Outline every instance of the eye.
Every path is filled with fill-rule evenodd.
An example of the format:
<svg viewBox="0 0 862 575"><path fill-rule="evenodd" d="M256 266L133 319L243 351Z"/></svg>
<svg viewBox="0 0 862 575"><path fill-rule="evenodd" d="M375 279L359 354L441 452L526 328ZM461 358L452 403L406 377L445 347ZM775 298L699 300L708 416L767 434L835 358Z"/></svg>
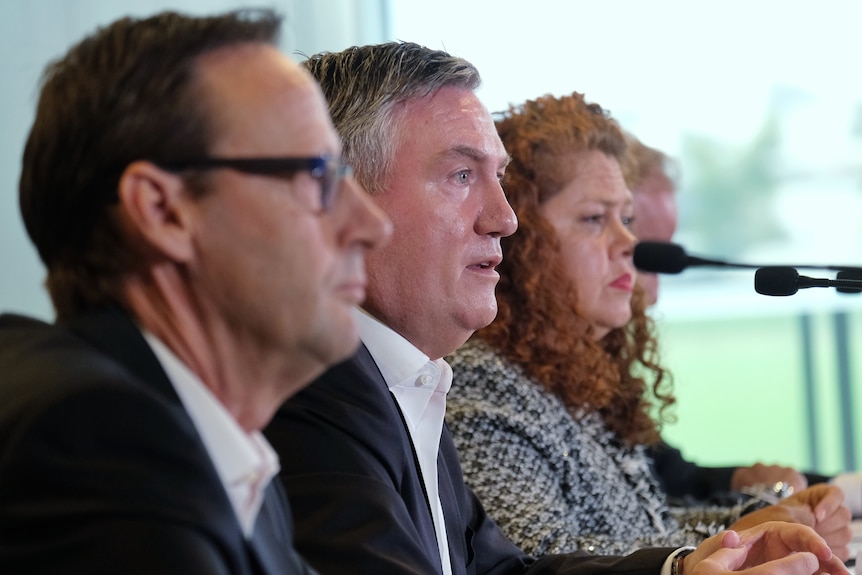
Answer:
<svg viewBox="0 0 862 575"><path fill-rule="evenodd" d="M470 175L470 170L462 170L455 173L455 179L457 183L461 184L465 184L469 183Z"/></svg>
<svg viewBox="0 0 862 575"><path fill-rule="evenodd" d="M624 216L623 215L622 220L623 225L627 228L631 228L635 220L635 216Z"/></svg>

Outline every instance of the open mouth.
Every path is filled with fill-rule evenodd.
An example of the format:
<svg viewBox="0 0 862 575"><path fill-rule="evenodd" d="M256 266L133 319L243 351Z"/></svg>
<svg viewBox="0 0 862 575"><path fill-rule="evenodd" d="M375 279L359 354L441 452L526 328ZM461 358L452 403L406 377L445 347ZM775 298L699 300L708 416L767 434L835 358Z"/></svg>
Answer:
<svg viewBox="0 0 862 575"><path fill-rule="evenodd" d="M496 255L491 255L489 259L483 260L479 260L469 266L475 269L484 270L493 270L502 262L502 258Z"/></svg>

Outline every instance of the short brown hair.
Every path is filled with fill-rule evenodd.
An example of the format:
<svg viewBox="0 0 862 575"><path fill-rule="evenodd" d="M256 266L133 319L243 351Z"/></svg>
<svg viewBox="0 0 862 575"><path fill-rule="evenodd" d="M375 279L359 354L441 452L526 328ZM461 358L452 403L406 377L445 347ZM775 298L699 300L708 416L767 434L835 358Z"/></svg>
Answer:
<svg viewBox="0 0 862 575"><path fill-rule="evenodd" d="M112 215L120 176L130 163L143 159L159 162L206 155L212 135L207 112L195 96L194 70L197 57L216 49L244 43L277 43L281 18L269 10L240 10L213 17L192 17L168 11L145 19L124 18L104 27L71 48L65 56L49 65L44 72L36 116L25 147L19 190L20 206L26 229L48 271L46 283L59 318L110 302L118 303L116 278L136 265L134 254L124 242Z"/></svg>

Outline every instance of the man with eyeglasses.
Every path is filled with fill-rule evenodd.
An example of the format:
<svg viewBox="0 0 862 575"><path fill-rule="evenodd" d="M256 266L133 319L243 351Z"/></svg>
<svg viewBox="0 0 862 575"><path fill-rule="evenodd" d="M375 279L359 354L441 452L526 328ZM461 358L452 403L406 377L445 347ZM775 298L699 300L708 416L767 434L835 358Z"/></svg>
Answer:
<svg viewBox="0 0 862 575"><path fill-rule="evenodd" d="M365 295L364 254L387 238L391 227L340 161L341 146L313 77L276 49L280 18L268 11L239 11L205 19L165 13L146 19L122 19L84 39L46 70L34 122L24 152L19 201L26 228L47 269L47 285L58 316L54 325L10 313L0 319L0 573L292 574L313 572L292 548L292 527L284 493L275 481L279 459L260 432L281 403L356 348L359 339L351 310Z"/></svg>
<svg viewBox="0 0 862 575"><path fill-rule="evenodd" d="M296 546L321 573L377 573L389 575L502 575L530 573L680 575L713 575L758 564L749 574L802 575L819 569L837 573L845 568L819 536L802 525L771 523L747 531L714 536L695 549L641 549L626 557L596 557L583 553L532 558L509 542L464 482L454 444L442 421L452 372L443 358L493 319L497 310L495 287L499 277L494 269L502 258L500 238L515 233L517 222L500 184L509 160L491 117L474 92L480 81L478 71L468 61L410 43L395 42L314 55L304 63L321 84L346 154L358 178L394 222L392 241L368 256L368 298L356 315L363 345L351 359L334 367L282 406L265 432L283 459L282 474L296 517Z"/></svg>

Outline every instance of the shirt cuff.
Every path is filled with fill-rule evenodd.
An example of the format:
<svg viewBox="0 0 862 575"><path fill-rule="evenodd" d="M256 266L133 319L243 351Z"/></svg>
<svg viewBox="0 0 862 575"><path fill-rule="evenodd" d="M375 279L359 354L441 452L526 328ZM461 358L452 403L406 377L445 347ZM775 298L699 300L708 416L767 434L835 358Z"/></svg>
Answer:
<svg viewBox="0 0 862 575"><path fill-rule="evenodd" d="M696 549L695 547L689 546L685 546L687 547L682 547L670 554L663 564L661 570L660 575L672 575L672 570L673 564L676 558L681 554L687 554Z"/></svg>

